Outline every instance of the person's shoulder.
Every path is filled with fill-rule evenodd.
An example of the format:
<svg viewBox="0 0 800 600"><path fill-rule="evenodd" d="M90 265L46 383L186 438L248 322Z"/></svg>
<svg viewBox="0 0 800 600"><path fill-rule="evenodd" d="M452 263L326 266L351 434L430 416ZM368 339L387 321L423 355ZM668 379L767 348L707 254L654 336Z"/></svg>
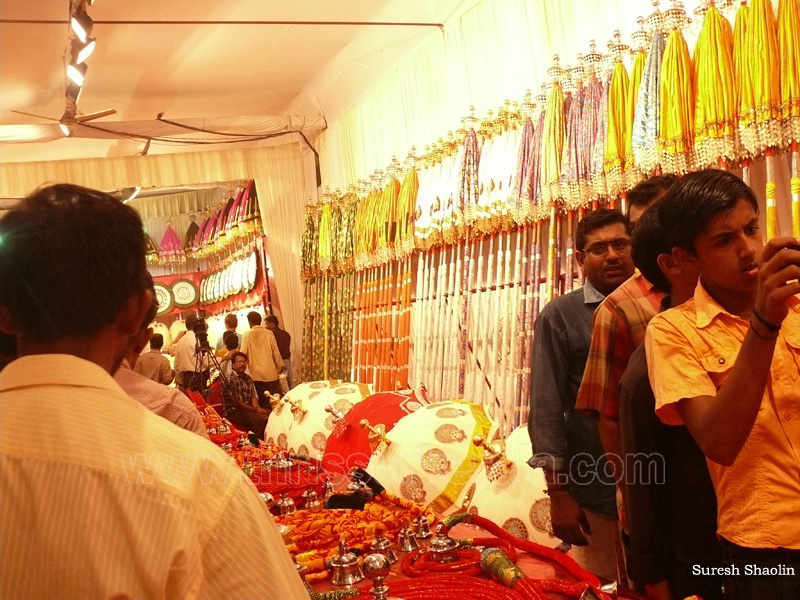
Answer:
<svg viewBox="0 0 800 600"><path fill-rule="evenodd" d="M667 325L680 329L684 329L688 326L693 326L697 318L697 312L694 298L690 298L688 301L676 307L672 307L657 314L651 319L649 328L662 328Z"/></svg>

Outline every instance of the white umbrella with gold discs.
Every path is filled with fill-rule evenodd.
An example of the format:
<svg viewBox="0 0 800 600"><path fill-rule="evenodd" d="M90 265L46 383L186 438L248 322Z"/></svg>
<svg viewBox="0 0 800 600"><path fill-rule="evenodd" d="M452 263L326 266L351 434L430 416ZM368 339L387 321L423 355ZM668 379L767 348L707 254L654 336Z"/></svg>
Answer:
<svg viewBox="0 0 800 600"><path fill-rule="evenodd" d="M560 545L562 541L553 535L550 519L550 499L545 493L546 483L542 469L533 469L526 462L533 454L527 427L523 426L514 430L505 441L498 440L488 443L479 441L485 448L484 458L485 468L466 492L463 502L467 511L488 519L501 526L516 537L553 548Z"/></svg>
<svg viewBox="0 0 800 600"><path fill-rule="evenodd" d="M265 432L266 441L270 444L276 444L284 450L288 450L288 432L294 420L292 409L297 411L296 407L301 406L322 391L340 383L339 379L305 382L298 385L280 399L273 395L272 410L269 416Z"/></svg>
<svg viewBox="0 0 800 600"><path fill-rule="evenodd" d="M423 505L429 504L440 515L455 507L454 502L472 483L483 466L483 448L474 444L473 440L477 435L489 440L498 427L485 412L483 406L461 400L453 400L430 404L399 420L391 431L385 434L383 442L375 449L366 470L391 493Z"/></svg>
<svg viewBox="0 0 800 600"><path fill-rule="evenodd" d="M308 399L290 406L293 419L287 435L288 452L305 455L321 460L325 451L327 440L335 426L337 418L347 413L352 406L370 396L372 392L372 385L357 383L343 383L321 390L316 394L309 394ZM328 406L332 407L332 412L325 411Z"/></svg>

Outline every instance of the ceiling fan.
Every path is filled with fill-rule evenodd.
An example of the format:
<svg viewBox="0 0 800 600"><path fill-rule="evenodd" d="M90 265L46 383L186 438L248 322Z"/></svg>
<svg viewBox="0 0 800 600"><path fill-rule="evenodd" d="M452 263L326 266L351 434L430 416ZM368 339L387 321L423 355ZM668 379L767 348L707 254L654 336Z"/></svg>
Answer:
<svg viewBox="0 0 800 600"><path fill-rule="evenodd" d="M14 113L41 119L58 122L65 135L69 136L71 132L69 129L69 125L74 123L81 124L115 114L118 112L114 109L107 109L83 115L70 114L69 110L64 113L60 119L58 119L42 115L16 110L9 111Z"/></svg>

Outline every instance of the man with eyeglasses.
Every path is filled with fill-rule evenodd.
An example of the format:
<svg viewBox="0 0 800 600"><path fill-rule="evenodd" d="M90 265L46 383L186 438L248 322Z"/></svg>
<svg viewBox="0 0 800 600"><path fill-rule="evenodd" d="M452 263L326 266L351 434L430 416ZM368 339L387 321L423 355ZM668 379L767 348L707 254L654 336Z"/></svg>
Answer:
<svg viewBox="0 0 800 600"><path fill-rule="evenodd" d="M615 482L608 472L596 420L575 410L575 403L588 355L592 332L592 316L599 304L633 274L634 269L630 253L630 238L627 218L617 210L601 209L590 213L579 222L575 238L576 258L585 276L584 286L551 301L538 316L535 326L531 384L531 407L528 425L534 453L529 466L543 468L551 501L551 517L554 534L565 542L572 544L574 557L583 567L609 580L617 579L616 540L617 535L615 491Z"/></svg>

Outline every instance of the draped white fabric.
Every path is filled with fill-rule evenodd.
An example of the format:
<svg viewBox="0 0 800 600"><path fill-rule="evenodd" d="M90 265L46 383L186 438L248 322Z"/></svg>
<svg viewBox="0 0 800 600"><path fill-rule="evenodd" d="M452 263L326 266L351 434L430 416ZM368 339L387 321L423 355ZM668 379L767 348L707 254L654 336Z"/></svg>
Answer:
<svg viewBox="0 0 800 600"><path fill-rule="evenodd" d="M300 244L304 223L304 202L307 192L305 177L304 154L297 142L273 147L146 156L0 164L0 197L22 197L45 183L72 183L103 190L138 187L166 187L190 184L223 182L244 179L255 180L274 277L284 320L283 327L293 335L292 355L300 357L302 322L302 289L300 279ZM156 244L161 239L154 237Z"/></svg>
<svg viewBox="0 0 800 600"><path fill-rule="evenodd" d="M596 40L598 51L603 53L615 30L620 30L624 42L629 43L631 33L638 28L636 18L654 12L650 0L571 0L558 2L549 0L485 0L462 16L445 24L443 32L434 34L417 52L404 61L340 118L333 120L317 142L320 151L323 179L331 187L345 189L346 185L368 177L376 169L385 169L394 154L401 158L415 145L420 155L426 145L458 127L460 118L468 114L470 105L475 107L477 116L483 117L489 109L495 110L507 99L521 101L527 88L537 94L555 53L560 55L562 65L575 64L578 54L588 52L590 40ZM695 23L683 32L692 49L701 21L695 18ZM690 15L699 4L699 0L688 0L683 3ZM666 10L671 4L662 0L660 10Z"/></svg>

